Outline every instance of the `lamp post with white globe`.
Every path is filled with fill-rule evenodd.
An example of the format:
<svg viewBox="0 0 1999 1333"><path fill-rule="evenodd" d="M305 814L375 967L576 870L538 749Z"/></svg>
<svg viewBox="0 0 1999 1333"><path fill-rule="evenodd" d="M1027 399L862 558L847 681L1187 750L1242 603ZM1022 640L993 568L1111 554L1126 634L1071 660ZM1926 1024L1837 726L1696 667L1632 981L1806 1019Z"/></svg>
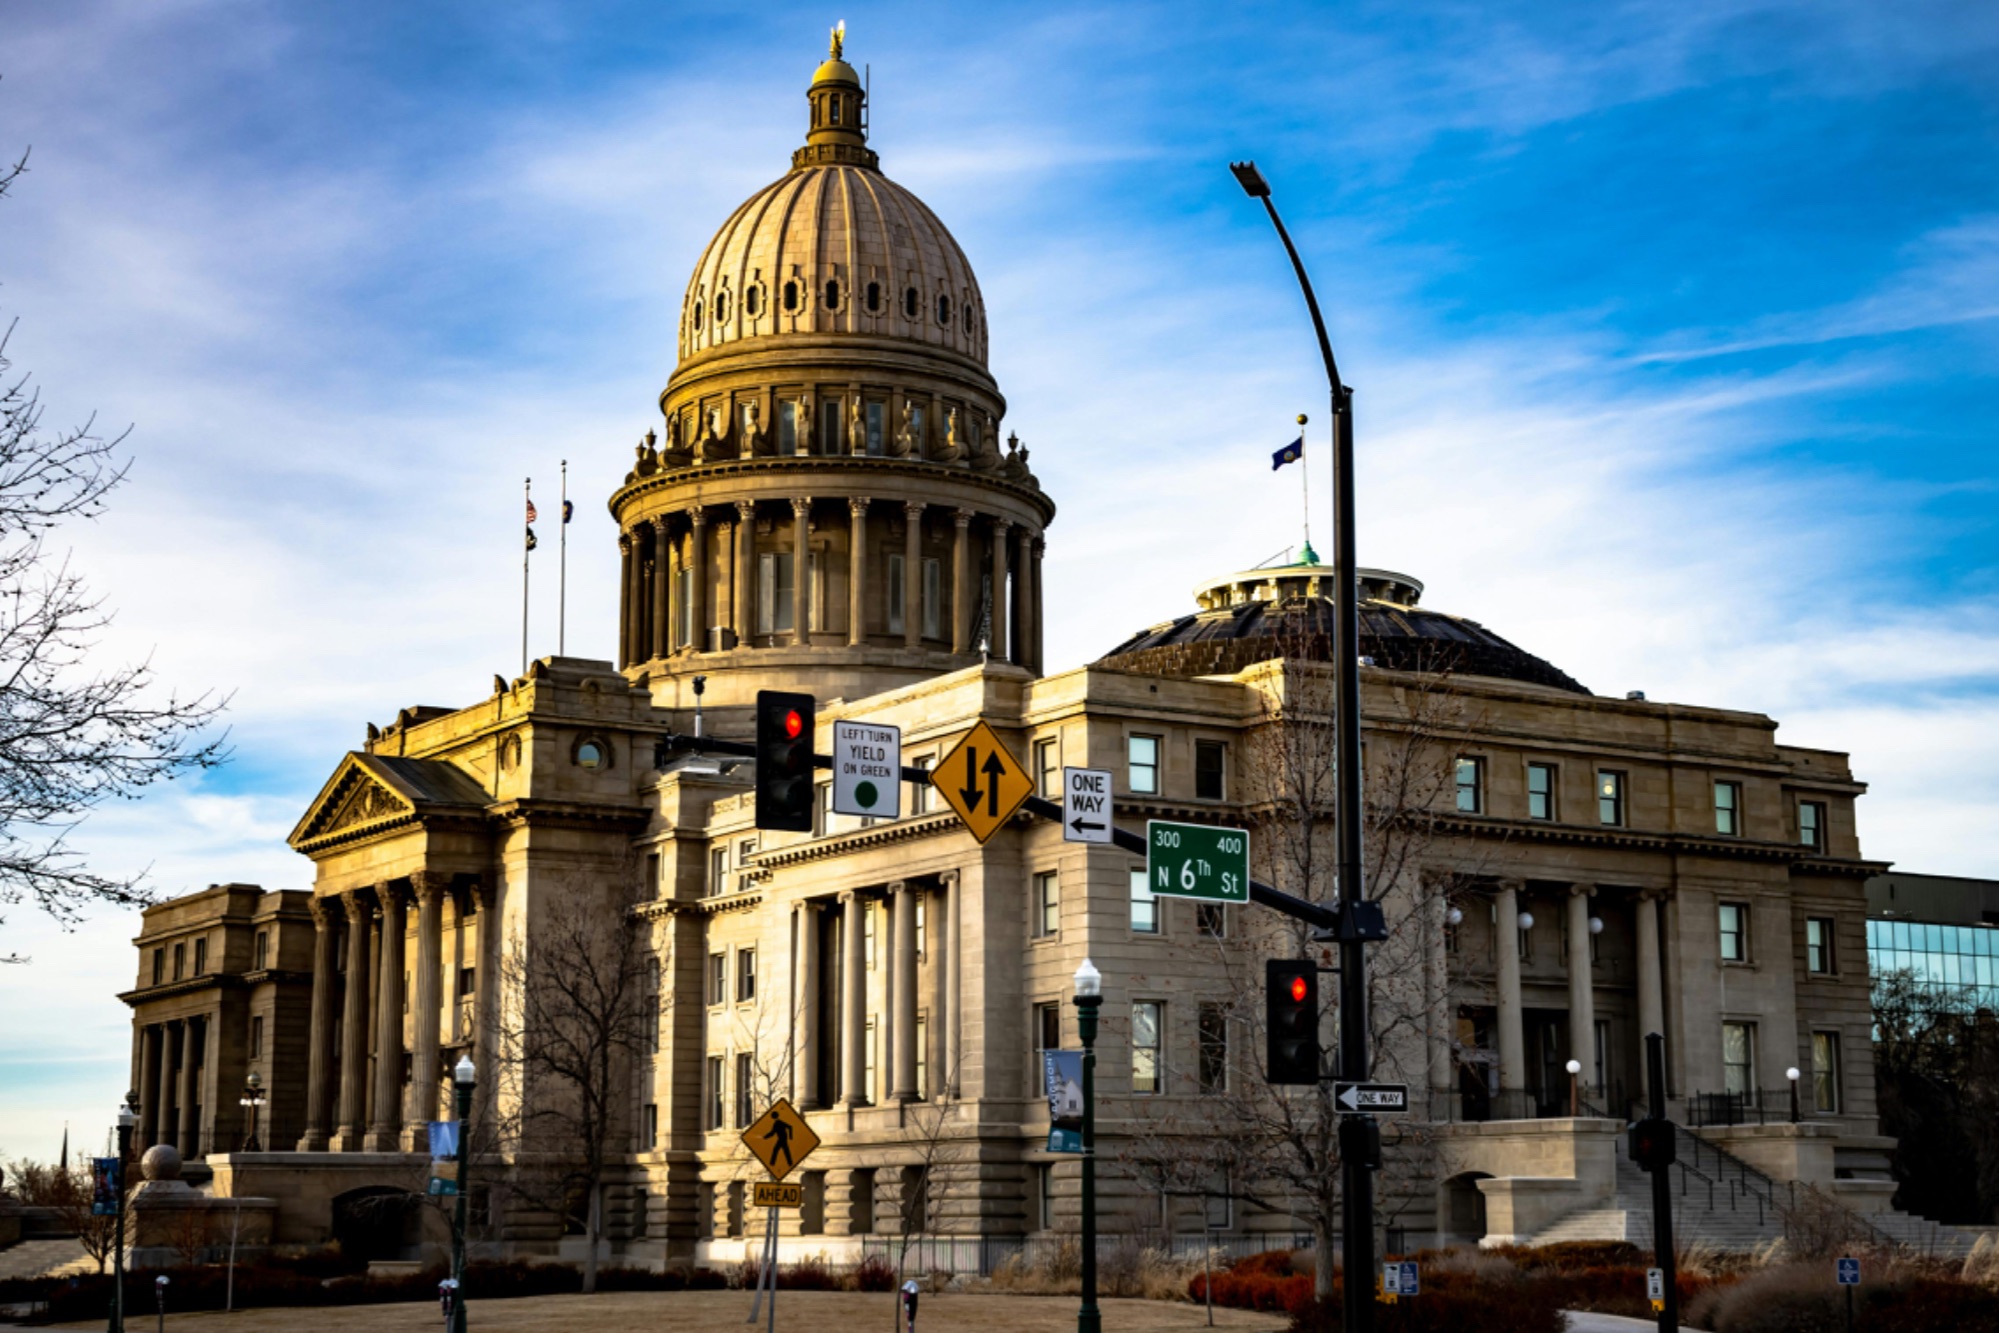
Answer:
<svg viewBox="0 0 1999 1333"><path fill-rule="evenodd" d="M1579 1099L1579 1076L1583 1067L1579 1060L1572 1058L1566 1062L1565 1067L1570 1079L1571 1103L1570 1110L1571 1118L1577 1118L1580 1112Z"/></svg>
<svg viewBox="0 0 1999 1333"><path fill-rule="evenodd" d="M457 1153L457 1186L452 1273L454 1285L450 1333L465 1333L467 1323L465 1295L463 1285L468 1208L469 1117L476 1080L476 1071L470 1055L462 1055L453 1072L456 1117L458 1122Z"/></svg>
<svg viewBox="0 0 1999 1333"><path fill-rule="evenodd" d="M1096 1270L1096 1209L1094 1167L1094 1047L1098 1026L1098 1012L1102 1003L1102 977L1095 965L1086 957L1073 976L1074 1002L1078 1009L1078 1026L1082 1049L1082 1209L1081 1302L1078 1318L1078 1333L1101 1333L1101 1314L1097 1303Z"/></svg>
<svg viewBox="0 0 1999 1333"><path fill-rule="evenodd" d="M1785 1072L1789 1087L1790 1115L1790 1123L1797 1124L1800 1120L1799 1082L1802 1072L1796 1067L1788 1067Z"/></svg>

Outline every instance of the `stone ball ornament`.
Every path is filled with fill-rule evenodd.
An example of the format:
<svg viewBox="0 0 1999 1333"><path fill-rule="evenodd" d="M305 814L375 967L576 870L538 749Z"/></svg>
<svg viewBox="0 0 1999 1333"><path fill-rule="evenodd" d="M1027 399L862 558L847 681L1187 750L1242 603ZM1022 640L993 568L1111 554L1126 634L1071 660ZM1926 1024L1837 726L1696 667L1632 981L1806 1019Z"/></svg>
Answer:
<svg viewBox="0 0 1999 1333"><path fill-rule="evenodd" d="M171 1181L180 1179L183 1167L182 1155L177 1148L169 1144L156 1144L146 1150L141 1159L141 1170L147 1181Z"/></svg>

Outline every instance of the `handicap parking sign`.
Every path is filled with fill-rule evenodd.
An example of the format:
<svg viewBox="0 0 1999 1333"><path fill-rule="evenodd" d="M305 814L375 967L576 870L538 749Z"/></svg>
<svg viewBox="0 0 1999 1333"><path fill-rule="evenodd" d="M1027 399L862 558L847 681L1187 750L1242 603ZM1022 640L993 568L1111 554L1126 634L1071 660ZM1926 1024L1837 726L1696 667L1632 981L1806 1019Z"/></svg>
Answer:
<svg viewBox="0 0 1999 1333"><path fill-rule="evenodd" d="M1414 1261L1402 1261L1400 1265L1400 1295L1413 1296L1419 1294L1419 1273L1418 1264Z"/></svg>
<svg viewBox="0 0 1999 1333"><path fill-rule="evenodd" d="M1860 1281L1860 1262L1858 1258L1850 1257L1843 1257L1836 1260L1837 1284L1847 1286L1858 1285Z"/></svg>

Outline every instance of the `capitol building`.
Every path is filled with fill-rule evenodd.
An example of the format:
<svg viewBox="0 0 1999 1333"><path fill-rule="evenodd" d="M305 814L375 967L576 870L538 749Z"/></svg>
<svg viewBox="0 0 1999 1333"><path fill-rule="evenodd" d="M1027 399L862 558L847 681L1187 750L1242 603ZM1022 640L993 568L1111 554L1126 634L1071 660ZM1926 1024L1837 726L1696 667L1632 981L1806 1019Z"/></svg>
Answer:
<svg viewBox="0 0 1999 1333"><path fill-rule="evenodd" d="M982 719L1057 800L1064 766L1111 770L1120 827L1166 819L1249 828L1256 876L1303 897L1328 898L1330 635L1336 571L1311 555L1209 579L1176 620L1111 627L1095 661L1044 660L1044 553L1059 512L1013 432L987 357L994 329L971 262L935 213L885 173L867 134L866 90L836 46L806 86L807 127L786 171L724 218L688 278L659 416L609 500L621 556L617 661L549 656L453 708L407 707L339 757L288 839L310 866L309 890L222 884L147 909L130 991L140 1145L173 1144L208 1195L271 1201L272 1241L410 1258L441 1239L441 1215L422 1208L430 1121L451 1117L453 1065L474 1061L472 1233L483 1253L576 1258L597 1231L606 1263L728 1262L762 1241L743 1129L784 1096L823 1142L795 1173L804 1205L781 1214L782 1253L847 1261L897 1235L976 1241L982 1253L1078 1228L1080 1158L1051 1151L1041 1052L1078 1045L1071 977L1087 956L1104 976L1097 1081L1105 1231L1291 1241L1313 1229L1232 1131L1289 1093L1264 1084L1260 959L1315 947L1266 910L1152 897L1140 858L1021 814L982 845L927 785L905 783L897 819L837 815L824 785L809 833L759 831L749 762L663 745L674 733L748 739L759 689L814 694L823 753L836 719L899 726L905 765L931 766ZM1621 1127L1644 1093L1643 1034L1665 1034L1672 1115L1745 1183L1810 1184L1888 1228L1893 1184L1876 1120L1866 947L1858 782L1844 754L1783 744L1773 718L1723 707L1604 696L1474 621L1425 605L1417 576L1360 569L1369 875L1392 929L1375 953L1377 1078L1411 1085L1412 1115L1390 1124L1382 1219L1407 1244L1650 1235ZM585 1023L558 996L606 990L599 1075L564 1077L548 1049ZM1693 1206L1681 1233L1751 1244L1768 1223Z"/></svg>

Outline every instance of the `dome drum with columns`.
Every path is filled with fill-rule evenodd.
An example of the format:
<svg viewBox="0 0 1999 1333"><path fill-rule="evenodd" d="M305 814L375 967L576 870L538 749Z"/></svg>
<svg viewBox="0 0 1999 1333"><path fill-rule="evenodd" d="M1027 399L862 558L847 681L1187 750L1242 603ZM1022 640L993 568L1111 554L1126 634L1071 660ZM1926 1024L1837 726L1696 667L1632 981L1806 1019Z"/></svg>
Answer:
<svg viewBox="0 0 1999 1333"><path fill-rule="evenodd" d="M864 131L865 91L836 44L808 91L812 123L789 172L738 208L705 249L689 282L679 321L679 363L661 397L665 439L650 431L610 508L620 523L623 572L620 664L668 707L692 703L681 691L697 672L710 678L709 704L746 705L757 688L809 686L827 698L876 693L991 657L1040 672L1041 537L1054 512L1016 438L1000 441L1005 402L987 369L986 315L975 276L958 243L919 199L881 175Z"/></svg>

